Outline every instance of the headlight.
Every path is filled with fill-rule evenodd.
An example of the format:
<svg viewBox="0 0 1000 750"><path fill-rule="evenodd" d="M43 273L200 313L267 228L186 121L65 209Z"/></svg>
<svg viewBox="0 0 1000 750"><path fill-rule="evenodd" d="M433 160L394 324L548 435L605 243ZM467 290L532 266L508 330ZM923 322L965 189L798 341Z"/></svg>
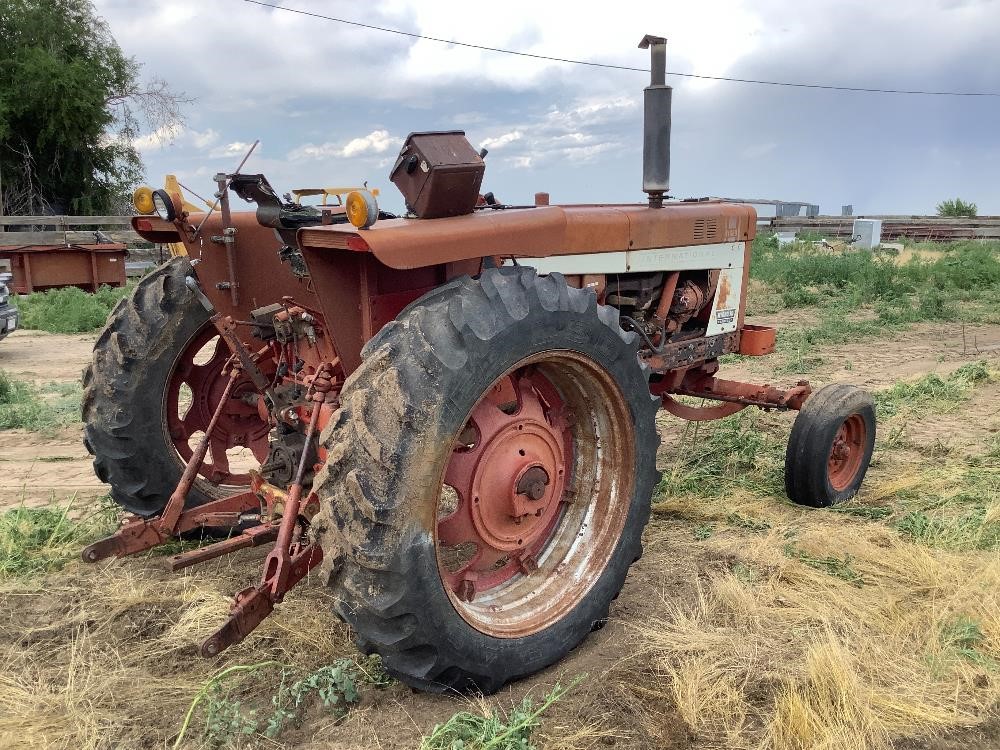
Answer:
<svg viewBox="0 0 1000 750"><path fill-rule="evenodd" d="M351 224L360 229L366 229L373 225L377 219L379 212L377 202L374 195L366 190L351 191L346 197L345 208L347 216Z"/></svg>
<svg viewBox="0 0 1000 750"><path fill-rule="evenodd" d="M154 213L155 208L152 196L153 192L152 189L146 186L140 186L133 194L132 202L134 207L139 214L146 215Z"/></svg>
<svg viewBox="0 0 1000 750"><path fill-rule="evenodd" d="M176 213L172 198L166 190L160 189L152 192L152 201L154 210L158 217L166 221L174 221Z"/></svg>

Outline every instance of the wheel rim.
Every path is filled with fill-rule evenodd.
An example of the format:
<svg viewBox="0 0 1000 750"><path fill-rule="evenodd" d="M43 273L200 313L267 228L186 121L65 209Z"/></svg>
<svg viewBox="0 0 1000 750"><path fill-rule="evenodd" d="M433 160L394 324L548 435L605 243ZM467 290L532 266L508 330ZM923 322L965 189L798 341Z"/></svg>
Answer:
<svg viewBox="0 0 1000 750"><path fill-rule="evenodd" d="M848 417L840 426L834 438L827 464L829 481L834 490L841 491L849 487L855 479L862 463L866 447L867 429L865 422L861 415L855 414Z"/></svg>
<svg viewBox="0 0 1000 750"><path fill-rule="evenodd" d="M458 436L444 473L444 489L438 501L435 540L440 575L454 607L477 630L498 637L520 637L543 630L562 618L592 588L611 559L626 521L633 493L634 443L629 407L611 376L591 359L574 352L553 350L524 359L497 379L473 408Z"/></svg>
<svg viewBox="0 0 1000 750"><path fill-rule="evenodd" d="M198 332L189 342L171 369L164 400L164 427L169 442L174 446L178 460L186 464L193 454L192 446L206 429L224 391L229 377L222 372L231 351L213 325L209 324ZM213 432L209 453L199 472L210 486L200 481L202 488L210 491L215 487L249 485L250 476L247 471L231 468L227 451L234 448L249 448L257 462L265 461L268 454L268 434L271 426L259 416L257 405L252 402L257 392L250 378L243 374L234 384L227 404Z"/></svg>

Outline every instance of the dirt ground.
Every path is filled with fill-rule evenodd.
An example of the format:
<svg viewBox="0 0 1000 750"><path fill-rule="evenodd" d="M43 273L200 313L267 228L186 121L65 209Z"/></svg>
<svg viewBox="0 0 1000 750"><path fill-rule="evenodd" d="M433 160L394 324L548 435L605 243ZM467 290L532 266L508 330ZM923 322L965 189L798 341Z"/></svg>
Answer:
<svg viewBox="0 0 1000 750"><path fill-rule="evenodd" d="M331 616L329 596L317 580L297 588L250 640L211 663L198 658L193 646L223 618L228 594L254 581L263 552L245 552L177 576L161 571L157 558L148 556L91 567L75 564L47 578L43 596L34 585L6 587L0 623L0 640L18 646L4 655L6 669L0 670L0 747L170 748L192 695L216 669L271 658L319 665L352 653L344 626ZM492 703L508 709L526 695L541 696L555 684L586 673L587 678L544 716L541 746L561 750L591 747L656 748L750 747L693 724L686 718L684 697L631 685L626 676L635 666L637 629L669 621L675 625L684 607L696 607L714 571L731 568L734 555L720 544L702 544L670 515L655 514L645 535L645 554L632 571L606 625L563 661L541 674L505 689ZM825 362L806 376L815 383L845 381L875 389L928 372L946 373L980 358L1000 367L1000 325L921 324L891 337L819 350ZM416 748L422 735L460 709L476 707L469 699L418 694L396 684L388 689L367 691L359 707L342 722L320 717L272 742L249 746L334 750L338 748ZM50 436L0 431L0 489L4 503L101 495L105 491L93 475L77 427ZM19 331L0 345L0 366L16 377L40 383L75 380L89 357L94 336L59 336ZM947 443L951 452L968 453L1000 429L1000 383L977 388L971 399L952 412L911 420L906 427L915 444L929 436ZM911 750L987 749L1000 747L1000 726L984 712L956 728L918 739L889 738L879 746ZM772 377L768 359L723 367L723 375L793 383L795 375ZM892 465L875 471L873 494L894 479ZM676 441L677 423L663 416L660 423L668 445ZM732 637L724 626L705 637ZM918 453L898 460L920 460Z"/></svg>
<svg viewBox="0 0 1000 750"><path fill-rule="evenodd" d="M0 431L0 507L21 504L42 505L51 501L62 502L75 495L80 503L105 494L107 490L94 474L89 456L83 446L82 425L74 425L42 433L14 430ZM78 383L84 366L89 362L96 335L92 334L63 335L20 329L0 343L0 368L16 379L42 386L51 383Z"/></svg>

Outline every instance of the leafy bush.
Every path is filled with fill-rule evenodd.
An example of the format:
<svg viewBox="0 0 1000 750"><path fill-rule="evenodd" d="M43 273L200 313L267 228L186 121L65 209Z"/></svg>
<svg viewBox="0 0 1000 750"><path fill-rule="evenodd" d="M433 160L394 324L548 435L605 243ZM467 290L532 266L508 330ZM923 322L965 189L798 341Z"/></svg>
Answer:
<svg viewBox="0 0 1000 750"><path fill-rule="evenodd" d="M978 209L975 203L963 201L961 198L956 198L943 201L937 205L936 209L938 216L945 217L976 217Z"/></svg>
<svg viewBox="0 0 1000 750"><path fill-rule="evenodd" d="M122 298L131 293L131 287L114 288L103 286L95 293L89 293L74 287L56 289L19 296L16 302L22 316L22 327L54 333L83 333L102 329L110 313Z"/></svg>
<svg viewBox="0 0 1000 750"><path fill-rule="evenodd" d="M360 685L369 685L381 688L391 683L377 656L371 656L360 664L348 659L340 659L295 679L302 671L273 660L250 665L235 665L218 672L200 689L188 710L172 748L180 748L197 708L201 705L203 718L202 745L211 748L243 747L242 740L251 737L263 737L270 741L268 747L290 726L297 727L302 723L304 712L314 705L320 705L338 719L343 718L360 698ZM269 711L238 699L240 678L253 677L259 684L261 671L280 667L280 683L271 697Z"/></svg>

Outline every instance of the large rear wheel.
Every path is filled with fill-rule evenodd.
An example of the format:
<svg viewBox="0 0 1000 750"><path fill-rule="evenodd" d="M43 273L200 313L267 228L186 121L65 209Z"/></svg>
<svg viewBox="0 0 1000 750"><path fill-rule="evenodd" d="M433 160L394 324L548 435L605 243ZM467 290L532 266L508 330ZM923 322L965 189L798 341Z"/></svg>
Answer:
<svg viewBox="0 0 1000 750"><path fill-rule="evenodd" d="M495 691L511 680L531 674L561 658L605 620L629 568L641 554L641 533L649 515L649 498L658 475L655 468L657 402L649 395L647 373L637 359L635 334L622 332L615 309L598 306L593 291L569 288L560 275L538 277L531 268L489 270L478 280L456 280L415 302L366 346L362 365L345 384L340 409L322 437L330 455L315 484L324 509L313 524L331 561L339 615L351 625L362 649L380 653L388 671L419 689Z"/></svg>
<svg viewBox="0 0 1000 750"><path fill-rule="evenodd" d="M112 498L128 511L148 517L161 511L181 476L184 465L205 430L229 379L222 369L231 352L209 320L209 316L185 284L185 278L195 272L187 258L177 257L162 265L140 281L131 296L118 303L94 346L93 362L84 371L83 417L85 424L85 445L94 458L95 473L111 486ZM247 467L267 458L269 424L258 416L254 386L247 376L236 382L214 433L208 458L187 499L190 507L233 493L249 483Z"/></svg>

